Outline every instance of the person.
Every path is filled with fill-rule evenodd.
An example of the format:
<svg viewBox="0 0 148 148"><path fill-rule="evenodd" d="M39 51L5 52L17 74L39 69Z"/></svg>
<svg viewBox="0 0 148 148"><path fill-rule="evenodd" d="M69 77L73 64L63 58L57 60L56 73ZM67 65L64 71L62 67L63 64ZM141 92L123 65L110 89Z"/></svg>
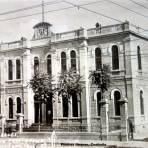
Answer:
<svg viewBox="0 0 148 148"><path fill-rule="evenodd" d="M131 139L132 141L133 139L134 127L134 125L132 121L130 119L129 122L129 135Z"/></svg>
<svg viewBox="0 0 148 148"><path fill-rule="evenodd" d="M48 124L51 125L51 110L48 110Z"/></svg>
<svg viewBox="0 0 148 148"><path fill-rule="evenodd" d="M96 33L101 33L101 24L99 24L98 22L95 24L96 28Z"/></svg>
<svg viewBox="0 0 148 148"><path fill-rule="evenodd" d="M56 134L54 130L53 131L51 135L51 141L52 147L55 147L56 138Z"/></svg>

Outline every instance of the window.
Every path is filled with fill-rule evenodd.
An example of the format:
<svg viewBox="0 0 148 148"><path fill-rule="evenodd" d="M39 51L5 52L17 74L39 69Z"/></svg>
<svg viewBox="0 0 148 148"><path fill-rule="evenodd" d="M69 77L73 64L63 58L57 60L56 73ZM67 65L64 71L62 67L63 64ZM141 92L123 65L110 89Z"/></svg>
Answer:
<svg viewBox="0 0 148 148"><path fill-rule="evenodd" d="M13 67L12 60L8 60L8 79L11 80L13 79Z"/></svg>
<svg viewBox="0 0 148 148"><path fill-rule="evenodd" d="M100 116L101 114L101 107L100 103L101 99L101 92L98 92L97 95L97 115Z"/></svg>
<svg viewBox="0 0 148 148"><path fill-rule="evenodd" d="M38 72L39 70L39 59L40 58L36 57L34 59L34 73Z"/></svg>
<svg viewBox="0 0 148 148"><path fill-rule="evenodd" d="M21 67L20 60L18 58L16 61L16 79L20 79L21 77Z"/></svg>
<svg viewBox="0 0 148 148"><path fill-rule="evenodd" d="M21 113L21 98L17 97L17 113Z"/></svg>
<svg viewBox="0 0 148 148"><path fill-rule="evenodd" d="M47 58L47 73L50 75L52 75L52 71L51 60L51 55L48 55Z"/></svg>
<svg viewBox="0 0 148 148"><path fill-rule="evenodd" d="M118 47L115 45L113 45L112 48L112 69L114 70L119 69L119 58Z"/></svg>
<svg viewBox="0 0 148 148"><path fill-rule="evenodd" d="M143 95L143 91L140 91L140 109L141 115L144 115L144 104Z"/></svg>
<svg viewBox="0 0 148 148"><path fill-rule="evenodd" d="M63 106L63 117L68 117L68 101L67 97L63 96L62 98Z"/></svg>
<svg viewBox="0 0 148 148"><path fill-rule="evenodd" d="M142 70L141 55L140 47L138 45L137 49L137 53L138 65L138 69L141 70Z"/></svg>
<svg viewBox="0 0 148 148"><path fill-rule="evenodd" d="M67 70L66 59L66 54L67 53L63 52L61 54L61 71L64 72Z"/></svg>
<svg viewBox="0 0 148 148"><path fill-rule="evenodd" d="M96 70L98 70L102 68L102 63L101 50L100 48L96 48L95 53L95 58Z"/></svg>
<svg viewBox="0 0 148 148"><path fill-rule="evenodd" d="M73 49L70 54L71 58L71 69L76 70L76 53Z"/></svg>
<svg viewBox="0 0 148 148"><path fill-rule="evenodd" d="M11 98L9 98L9 118L13 118L13 99Z"/></svg>
<svg viewBox="0 0 148 148"><path fill-rule="evenodd" d="M77 95L78 94L74 93L72 95L72 105L73 117L78 117L78 102Z"/></svg>
<svg viewBox="0 0 148 148"><path fill-rule="evenodd" d="M115 91L114 94L114 102L115 112L115 116L120 116L120 104L119 99L120 101L121 96L119 91Z"/></svg>

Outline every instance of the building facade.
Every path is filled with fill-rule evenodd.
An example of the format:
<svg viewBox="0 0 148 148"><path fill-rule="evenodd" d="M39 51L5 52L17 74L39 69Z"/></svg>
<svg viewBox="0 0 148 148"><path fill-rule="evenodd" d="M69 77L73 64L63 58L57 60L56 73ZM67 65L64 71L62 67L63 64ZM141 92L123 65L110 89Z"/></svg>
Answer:
<svg viewBox="0 0 148 148"><path fill-rule="evenodd" d="M135 132L141 132L148 129L148 110L147 108L148 102L147 98L148 94L148 76L147 67L148 60L147 56L148 44L148 39L135 31L131 27L128 22L114 25L100 27L100 26L86 30L83 28L67 32L57 33L52 33L52 25L48 23L42 22L34 26L34 34L32 40L30 41L22 37L19 41L0 44L0 64L1 102L0 108L1 112L1 115L5 116L8 121L15 122L17 114L22 113L24 116L24 126L30 126L34 123L39 123L38 112L38 106L35 102L34 94L28 84L33 75L35 70L50 74L54 77L55 83L57 83L59 74L61 72L72 68L76 69L79 74L84 77L84 81L85 87L80 98L76 95L71 98L69 110L67 106L68 106L62 97L52 100L45 104L42 104L40 115L40 122L43 124L51 123L54 128L66 128L68 123L71 131L80 131L80 126L85 131L94 131L102 129L105 132L120 131L128 126L130 120L135 127ZM110 65L112 82L110 88L105 94L104 100L101 100L101 92L97 88L97 86L91 84L89 77L90 71L97 70L104 64ZM50 113L50 120L49 117L49 111Z"/></svg>

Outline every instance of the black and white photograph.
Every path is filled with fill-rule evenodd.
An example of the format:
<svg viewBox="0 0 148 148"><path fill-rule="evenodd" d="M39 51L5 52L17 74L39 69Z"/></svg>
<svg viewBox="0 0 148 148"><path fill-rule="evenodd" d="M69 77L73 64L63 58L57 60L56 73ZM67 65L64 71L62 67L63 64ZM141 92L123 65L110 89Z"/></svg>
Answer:
<svg viewBox="0 0 148 148"><path fill-rule="evenodd" d="M148 0L0 0L0 148L148 148Z"/></svg>

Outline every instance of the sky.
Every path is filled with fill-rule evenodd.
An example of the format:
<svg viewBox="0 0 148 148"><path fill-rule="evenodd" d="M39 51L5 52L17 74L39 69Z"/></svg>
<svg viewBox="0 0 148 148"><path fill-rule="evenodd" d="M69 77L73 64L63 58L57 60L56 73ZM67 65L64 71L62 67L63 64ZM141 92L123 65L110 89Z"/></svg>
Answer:
<svg viewBox="0 0 148 148"><path fill-rule="evenodd" d="M148 30L148 0L68 0L66 1L74 4L79 7L72 7L73 6L60 0L44 0L45 6L44 5L45 17L45 21L53 25L51 29L54 32L63 32L80 28L81 27L87 28L91 28L95 27L96 22L99 22L103 26L114 24L118 24L119 22L102 16L96 13L100 13L107 16L114 18L123 22L127 20L133 24ZM18 40L22 37L26 37L27 39L31 39L33 35L33 26L38 23L42 21L42 7L38 7L30 10L21 11L14 13L4 14L4 12L9 12L15 10L42 4L42 0L0 0L0 42L8 42ZM148 36L148 31L144 31L143 34ZM59 9L64 9L66 10L56 11ZM28 17L22 17L22 16L31 15ZM12 18L16 18L18 19L7 20ZM89 9L85 11L83 8ZM38 13L38 15L32 15ZM69 7L73 8L66 9ZM132 12L127 9L134 11ZM122 9L120 6L123 6ZM128 9L123 8L124 7ZM48 11L48 13L45 12Z"/></svg>

